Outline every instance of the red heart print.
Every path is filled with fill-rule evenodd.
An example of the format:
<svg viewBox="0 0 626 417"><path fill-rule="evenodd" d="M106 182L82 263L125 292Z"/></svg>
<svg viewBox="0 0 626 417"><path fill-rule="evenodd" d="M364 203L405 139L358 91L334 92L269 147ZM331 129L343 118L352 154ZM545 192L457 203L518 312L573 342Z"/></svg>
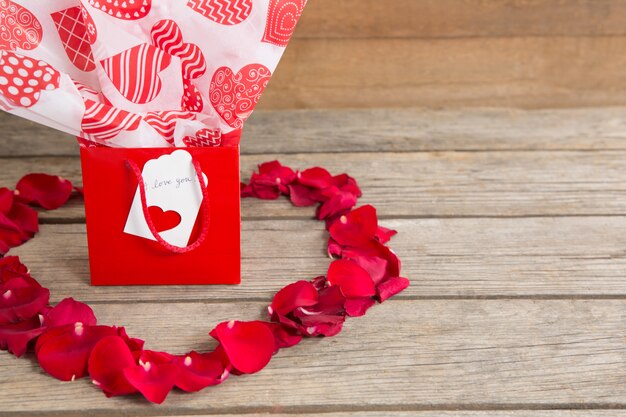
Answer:
<svg viewBox="0 0 626 417"><path fill-rule="evenodd" d="M41 41L43 33L41 25L35 15L22 6L9 0L0 0L0 49L15 51L16 49L31 50L38 46Z"/></svg>
<svg viewBox="0 0 626 417"><path fill-rule="evenodd" d="M217 23L224 25L235 25L244 21L251 13L253 0L189 0L187 4L188 7L209 19Z"/></svg>
<svg viewBox="0 0 626 417"><path fill-rule="evenodd" d="M11 104L21 107L29 107L35 104L39 99L41 91L53 90L59 87L60 77L60 73L55 69L43 61L37 60L9 51L1 51L0 56L0 92Z"/></svg>
<svg viewBox="0 0 626 417"><path fill-rule="evenodd" d="M83 18L80 6L75 6L58 12L52 13L51 17L55 24L66 54L75 67L82 71L93 71L95 68L95 62L92 54L89 37Z"/></svg>
<svg viewBox="0 0 626 417"><path fill-rule="evenodd" d="M195 112L201 112L204 107L202 97L200 92L191 80L183 80L183 96L181 100L181 106L183 110Z"/></svg>
<svg viewBox="0 0 626 417"><path fill-rule="evenodd" d="M244 122L252 112L271 77L271 73L269 69L261 64L249 64L240 69L236 74L228 67L221 67L217 69L212 78L210 85L209 97L212 104L216 111L228 125L234 128L241 128Z"/></svg>
<svg viewBox="0 0 626 417"><path fill-rule="evenodd" d="M156 206L149 206L148 210L150 217L158 233L175 228L181 222L181 218L180 214L173 210L163 211L162 207Z"/></svg>
<svg viewBox="0 0 626 417"><path fill-rule="evenodd" d="M100 61L104 71L121 94L132 103L144 104L153 100L160 92L163 84L158 74L168 67L171 61L171 56L160 49L148 44L141 44L113 56Z"/></svg>
<svg viewBox="0 0 626 417"><path fill-rule="evenodd" d="M84 99L85 107L86 108L82 120L81 128L84 133L96 139L103 141L108 140L116 136L121 130L134 130L138 128L141 120L141 116L130 112L88 99Z"/></svg>
<svg viewBox="0 0 626 417"><path fill-rule="evenodd" d="M97 38L97 31L96 26L91 16L85 7L81 5L81 14L86 31L87 38L90 44L96 43Z"/></svg>
<svg viewBox="0 0 626 417"><path fill-rule="evenodd" d="M195 137L189 136L184 137L182 140L185 145L189 147L216 147L221 146L222 142L222 135L220 129L213 129L205 128L197 131Z"/></svg>
<svg viewBox="0 0 626 417"><path fill-rule="evenodd" d="M145 17L149 12L151 8L151 0L88 0L89 4L95 8L100 10L105 13L116 18L124 20L136 20Z"/></svg>
<svg viewBox="0 0 626 417"><path fill-rule="evenodd" d="M306 0L270 0L266 25L262 41L276 45L284 48L288 43L295 29L297 23L306 4Z"/></svg>
<svg viewBox="0 0 626 417"><path fill-rule="evenodd" d="M202 98L198 90L191 80L202 76L206 70L206 62L203 54L200 48L194 44L184 42L182 32L177 24L173 20L163 19L154 24L151 31L152 44L170 55L175 56L180 58L183 78L183 96L181 100L181 106L183 110L198 112L202 111L203 107L203 103Z"/></svg>
<svg viewBox="0 0 626 417"><path fill-rule="evenodd" d="M161 111L149 112L143 117L144 121L152 127L168 142L173 145L174 143L174 133L177 121L180 119L193 119L195 114L185 111L170 110L172 111Z"/></svg>

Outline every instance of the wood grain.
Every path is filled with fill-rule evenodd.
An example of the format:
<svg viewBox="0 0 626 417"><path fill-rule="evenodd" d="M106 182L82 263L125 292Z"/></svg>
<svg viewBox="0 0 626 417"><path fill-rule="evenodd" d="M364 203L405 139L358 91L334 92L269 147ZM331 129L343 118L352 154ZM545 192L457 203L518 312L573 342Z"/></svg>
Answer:
<svg viewBox="0 0 626 417"><path fill-rule="evenodd" d="M447 38L470 37L551 36L600 36L625 34L626 2L622 0L462 0L384 0L315 0L308 3L295 33L295 39L324 38Z"/></svg>
<svg viewBox="0 0 626 417"><path fill-rule="evenodd" d="M390 244L403 262L403 275L411 279L412 285L398 297L403 299L477 297L558 297L626 297L626 222L624 217L567 217L563 218L489 219L432 219L388 220L383 223L400 231ZM325 252L326 232L314 221L269 220L244 222L242 234L242 284L238 286L193 286L141 287L141 299L165 302L204 300L259 300L268 302L276 291L295 280L312 278L325 273L329 262ZM85 229L84 225L43 225L40 236L10 252L21 257L42 284L52 289L55 301L70 295L89 302L134 301L138 291L122 287L90 287Z"/></svg>
<svg viewBox="0 0 626 417"><path fill-rule="evenodd" d="M454 409L460 406L480 408L512 407L523 403L533 407L625 407L626 392L625 346L624 342L626 300L546 300L539 302L532 300L440 300L436 301L393 301L374 308L366 318L350 320L342 334L334 338L310 340L278 354L266 369L257 375L242 377L196 395L173 394L164 405L165 414L261 412L379 411L399 409ZM212 345L206 332L220 321L228 319L255 319L264 307L260 303L141 304L95 305L100 322L124 324L132 335L148 339L148 347L180 352L190 349L206 349ZM1 351L0 402L5 413L40 410L82 413L115 409L119 413L160 411L145 408L145 401L120 398L107 399L86 380L61 384L42 374L30 360L16 359Z"/></svg>
<svg viewBox="0 0 626 417"><path fill-rule="evenodd" d="M358 180L364 191L360 204L373 203L384 217L410 216L414 217L487 216L600 215L621 215L625 213L626 201L626 151L604 151L584 152L574 151L524 152L495 151L491 152L434 152L311 154L269 154L261 156L241 156L242 178L247 178L258 163L274 159L298 169L314 166L324 166L334 173L348 172ZM47 157L43 158L0 158L0 184L11 186L24 174L35 170L64 176L80 184L79 159L70 157ZM295 209L285 200L266 202L244 199L242 206L244 218L310 218L313 212L310 208ZM80 220L84 218L82 207L77 202L60 210L42 214L44 218L56 221Z"/></svg>
<svg viewBox="0 0 626 417"><path fill-rule="evenodd" d="M245 125L241 149L242 154L345 152L488 150L569 150L626 149L626 108L612 108L554 109L546 110L493 109L435 110L417 108L334 110L256 111ZM0 156L76 156L79 149L71 136L0 111L0 124L3 129L3 138L0 142Z"/></svg>
<svg viewBox="0 0 626 417"><path fill-rule="evenodd" d="M536 108L626 105L626 72L622 71L626 64L626 43L621 36L611 37L529 37L493 38L413 39L298 39L290 45L259 105L258 109L404 107L411 106L436 107L465 107L488 106Z"/></svg>

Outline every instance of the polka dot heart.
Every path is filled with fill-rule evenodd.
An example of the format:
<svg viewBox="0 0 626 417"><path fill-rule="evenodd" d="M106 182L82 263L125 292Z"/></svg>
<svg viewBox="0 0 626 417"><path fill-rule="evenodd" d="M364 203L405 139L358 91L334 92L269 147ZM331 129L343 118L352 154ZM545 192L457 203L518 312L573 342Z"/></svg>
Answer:
<svg viewBox="0 0 626 417"><path fill-rule="evenodd" d="M11 104L20 107L29 107L35 104L39 99L41 91L52 90L59 88L60 77L60 73L43 61L35 60L10 51L2 51L0 57L0 93L6 97Z"/></svg>

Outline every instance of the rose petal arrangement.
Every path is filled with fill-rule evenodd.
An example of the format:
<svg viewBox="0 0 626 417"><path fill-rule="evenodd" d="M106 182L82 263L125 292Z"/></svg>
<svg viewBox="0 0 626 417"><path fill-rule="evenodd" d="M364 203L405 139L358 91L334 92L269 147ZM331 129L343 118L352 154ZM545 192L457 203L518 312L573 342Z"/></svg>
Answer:
<svg viewBox="0 0 626 417"><path fill-rule="evenodd" d="M191 393L221 383L231 375L251 374L262 370L279 350L296 345L305 337L332 336L340 332L347 317L363 316L376 302L382 302L405 289L410 281L400 276L400 260L386 244L396 232L379 225L375 208L369 204L355 208L361 192L355 180L346 174L332 175L320 166L297 172L275 160L260 165L247 184L242 184L241 196L275 200L285 194L295 206L317 206L316 218L324 221L329 234L328 253L332 260L326 275L289 284L276 293L268 308L269 320L221 322L208 334L219 343L212 352L191 352L179 355L145 349L143 340L130 337L123 327L100 325L90 306L70 298L64 299L54 306L50 305L50 291L39 284L16 256L3 256L12 248L32 238L38 230L38 213L33 206L51 210L66 204L73 191L83 192L66 179L45 174L29 174L21 179L14 190L0 187L0 348L20 357L30 350L43 370L59 380L70 381L88 376L107 397L141 393L149 402L162 403L173 388Z"/></svg>

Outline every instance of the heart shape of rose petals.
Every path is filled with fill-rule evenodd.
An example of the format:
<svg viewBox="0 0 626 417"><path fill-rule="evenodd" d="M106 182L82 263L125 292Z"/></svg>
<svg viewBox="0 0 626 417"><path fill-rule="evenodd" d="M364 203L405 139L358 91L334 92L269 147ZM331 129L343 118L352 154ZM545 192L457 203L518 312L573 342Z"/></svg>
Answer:
<svg viewBox="0 0 626 417"><path fill-rule="evenodd" d="M161 207L157 206L149 206L148 211L151 219L155 226L157 232L161 232L172 229L179 225L181 221L181 217L179 213L175 211L171 210L164 211Z"/></svg>
<svg viewBox="0 0 626 417"><path fill-rule="evenodd" d="M377 301L382 302L405 289L409 283L407 279L400 276L400 260L385 244L395 232L378 225L375 209L371 205L353 209L361 193L354 179L345 174L333 176L324 169L316 168L298 172L273 161L259 166L259 172L253 174L248 185L242 185L241 196L274 199L282 194L303 205L319 204L316 217L325 221L330 234L327 251L335 260L331 263L326 275L288 285L276 293L268 309L271 321L231 321L219 323L209 334L219 343L214 351L206 353L190 352L182 356L144 349L143 341L129 337L123 327L98 325L92 310L86 305L67 298L54 307L48 306L49 292L33 279L24 265L15 257L0 258L0 347L20 357L36 339L35 354L42 369L59 380L73 380L89 374L94 385L100 388L106 396L126 395L138 392L151 402L162 403L173 388L193 392L221 383L229 376L258 372L266 366L277 351L298 344L304 337L333 336L340 332L347 317L363 316ZM0 216L10 212L18 204L9 189L0 189ZM43 201L52 200L39 189L35 194ZM20 224L7 223L11 228L20 230ZM299 190L296 197L291 190Z"/></svg>

